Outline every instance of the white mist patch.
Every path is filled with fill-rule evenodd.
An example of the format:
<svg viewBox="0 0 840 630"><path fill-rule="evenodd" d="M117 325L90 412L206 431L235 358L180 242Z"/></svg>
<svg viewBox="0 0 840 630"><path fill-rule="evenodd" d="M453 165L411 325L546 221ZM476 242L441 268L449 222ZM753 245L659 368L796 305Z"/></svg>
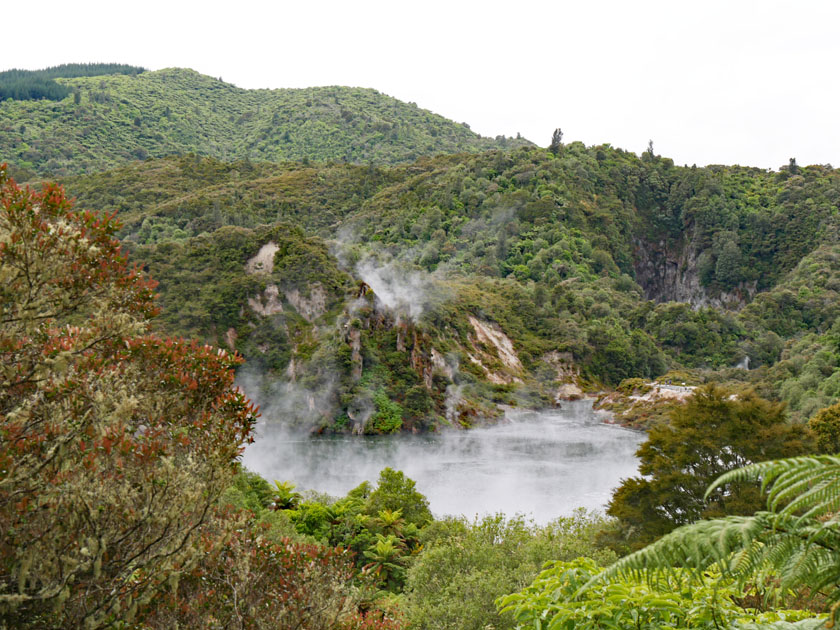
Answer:
<svg viewBox="0 0 840 630"><path fill-rule="evenodd" d="M290 429L307 432L318 425L325 416L332 416L334 410L337 379L332 375L324 375L310 387L305 387L293 382L285 382L243 369L237 374L236 383L253 402L259 406L262 420L272 424L281 424Z"/></svg>
<svg viewBox="0 0 840 630"><path fill-rule="evenodd" d="M462 392L463 386L451 384L452 385L447 386L445 394L445 417L448 422L453 423L457 420L458 406L462 398Z"/></svg>
<svg viewBox="0 0 840 630"><path fill-rule="evenodd" d="M417 489L428 497L432 512L439 517L449 514L473 516L503 512L511 516L519 512L544 524L557 517L570 514L578 507L601 510L610 499L612 490L625 478L637 474L636 451L645 434L602 423L601 415L592 411L591 401L565 402L563 408L546 412L507 411L506 421L495 426L467 431L451 430L433 434L378 437L312 437L293 433L276 423L262 422L255 442L245 449L243 464L268 479L291 480L302 490L310 489L341 497L365 480L375 482L382 468L388 466L401 470L417 483ZM457 388L452 388L451 401L457 400Z"/></svg>
<svg viewBox="0 0 840 630"><path fill-rule="evenodd" d="M397 313L407 316L416 323L425 311L437 300L442 299L441 293L430 274L417 270L408 270L396 263L378 264L374 259L366 259L356 265L356 273L373 291L382 304Z"/></svg>

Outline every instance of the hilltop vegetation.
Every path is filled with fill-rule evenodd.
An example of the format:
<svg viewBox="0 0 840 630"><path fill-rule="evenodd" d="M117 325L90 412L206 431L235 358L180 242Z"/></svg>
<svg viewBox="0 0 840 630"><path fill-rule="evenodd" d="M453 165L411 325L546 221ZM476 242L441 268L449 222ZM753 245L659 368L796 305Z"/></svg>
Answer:
<svg viewBox="0 0 840 630"><path fill-rule="evenodd" d="M370 431L432 426L444 421L470 425L479 417L493 417L496 403L550 404L564 381L580 386L616 385L629 377L653 378L672 370L692 369L695 382L714 380L755 387L765 396L788 402L791 415L804 420L840 396L837 378L838 211L840 173L829 167L786 165L777 172L739 167L685 168L648 152L640 157L606 145L588 148L576 142L550 151L534 148L426 158L395 167L330 164L223 162L192 155L131 164L110 172L70 177L65 183L85 207L118 209L124 219L123 240L160 282L167 331L195 335L240 350L268 381L291 380L320 411L318 424L325 430L350 430L366 408L383 421ZM270 273L246 274L246 265L269 241L278 246ZM748 358L751 371L731 369ZM316 404L312 391L329 393Z"/></svg>
<svg viewBox="0 0 840 630"><path fill-rule="evenodd" d="M111 64L93 63L91 64L66 64L35 71L14 69L0 72L0 101L9 99L14 100L35 100L44 99L59 101L73 94L70 88L55 81L56 78L65 78L86 77L117 74L135 75L145 71L143 68L120 64Z"/></svg>
<svg viewBox="0 0 840 630"><path fill-rule="evenodd" d="M422 155L477 151L530 144L523 140L482 138L467 127L370 89L333 86L301 89L245 90L187 69L171 69L137 74L113 74L106 76L68 76L26 75L26 80L52 80L62 91L48 97L56 100L0 100L0 155L17 168L34 174L55 176L104 170L126 162L192 152L228 161L246 159L257 161L305 160L385 164L411 161Z"/></svg>

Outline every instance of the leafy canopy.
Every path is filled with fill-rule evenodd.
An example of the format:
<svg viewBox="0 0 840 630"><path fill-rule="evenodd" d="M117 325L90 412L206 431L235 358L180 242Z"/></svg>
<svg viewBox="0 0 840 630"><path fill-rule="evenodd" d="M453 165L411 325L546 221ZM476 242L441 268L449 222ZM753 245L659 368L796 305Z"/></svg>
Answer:
<svg viewBox="0 0 840 630"><path fill-rule="evenodd" d="M4 164L0 169L0 480L0 625L8 627L104 627L119 619L128 620L200 556L189 543L232 476L241 445L249 439L256 412L233 384L233 368L241 359L211 347L150 334L148 320L156 311L152 284L130 269L114 235L118 225L112 216L74 210L60 187L46 185L41 193L20 188L7 176Z"/></svg>
<svg viewBox="0 0 840 630"><path fill-rule="evenodd" d="M783 405L769 402L751 392L735 397L719 386L710 385L697 390L686 404L673 408L669 423L656 426L650 430L647 441L638 449L641 476L625 480L615 493L609 505L608 514L619 519L619 529L629 540L631 546L639 547L679 526L704 518L733 514L749 514L760 508L762 501L757 484L724 484L707 494L706 487L723 473L757 461L801 454L807 450L807 433L802 425L791 425L786 420Z"/></svg>

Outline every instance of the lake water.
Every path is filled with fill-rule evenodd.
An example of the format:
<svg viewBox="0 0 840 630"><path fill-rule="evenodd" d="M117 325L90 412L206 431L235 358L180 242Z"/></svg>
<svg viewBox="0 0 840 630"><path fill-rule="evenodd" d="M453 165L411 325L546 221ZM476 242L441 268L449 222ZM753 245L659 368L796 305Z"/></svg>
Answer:
<svg viewBox="0 0 840 630"><path fill-rule="evenodd" d="M417 482L417 489L428 497L434 516L454 514L472 517L488 513L525 514L542 523L571 513L577 506L602 511L615 488L623 478L637 474L636 448L645 437L640 433L603 423L603 415L593 411L589 401L564 402L561 409L542 412L509 411L504 422L492 427L464 431L452 430L436 434L377 437L314 437L290 434L281 424L265 421L258 426L256 441L245 450L244 465L270 480L292 480L300 490L310 489L340 497L366 479L374 483L383 467L398 469Z"/></svg>

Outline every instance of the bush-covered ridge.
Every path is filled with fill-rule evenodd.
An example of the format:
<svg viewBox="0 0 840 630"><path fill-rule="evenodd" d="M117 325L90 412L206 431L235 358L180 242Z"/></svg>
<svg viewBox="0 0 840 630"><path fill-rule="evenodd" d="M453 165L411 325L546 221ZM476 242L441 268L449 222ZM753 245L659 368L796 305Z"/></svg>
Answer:
<svg viewBox="0 0 840 630"><path fill-rule="evenodd" d="M123 74L58 79L58 84L68 91L59 101L7 101L0 103L0 154L13 165L40 174L60 175L104 170L128 161L192 152L225 160L249 159L257 161L306 160L386 164L410 161L422 155L459 152L474 152L496 147L530 145L526 140L481 138L468 127L370 89L333 86L301 89L245 90L187 69L169 69L129 76Z"/></svg>
<svg viewBox="0 0 840 630"><path fill-rule="evenodd" d="M98 76L114 74L134 75L144 72L144 68L122 64L91 63L89 64L64 64L36 71L16 69L0 72L0 102L7 99L16 100L34 100L45 99L56 101L66 98L72 94L72 90L65 85L57 83L54 79Z"/></svg>
<svg viewBox="0 0 840 630"><path fill-rule="evenodd" d="M340 381L337 399L368 401L390 418L382 393L403 409L402 428L417 427L445 414L448 385L461 385L476 414L493 414L484 404L515 401L516 379L525 379L528 402L550 402L554 380L570 379L575 368L584 382L615 384L628 377L650 378L675 369L694 369L693 380L733 380L758 387L763 395L788 402L793 416L804 419L838 398L836 329L840 267L836 243L840 173L829 167L787 165L777 172L739 167L684 168L656 155L637 156L611 147L572 143L554 153L535 148L425 158L393 167L334 164L223 162L192 155L127 165L106 173L68 178L65 183L86 207L118 209L125 222L124 241L161 282L164 320L171 330L231 344L277 377L292 371L312 387ZM353 306L371 270L413 280L416 304L424 304L416 345L406 345L394 319L375 306L356 318ZM506 370L496 350L478 340L470 318L497 326L510 338L524 371ZM244 273L246 261L271 240L289 243L269 278ZM358 381L329 378L339 372L351 375L350 334L324 334L356 320L364 366ZM326 302L320 319L304 318L286 294L305 296L321 281ZM261 317L247 305L249 297L267 305L269 285L277 285L283 312ZM318 266L289 273L286 260L319 260ZM331 419L349 430L352 405ZM452 376L439 359L448 353L461 372ZM430 395L406 398L418 386ZM432 414L425 422L407 408ZM733 369L749 357L751 370Z"/></svg>

